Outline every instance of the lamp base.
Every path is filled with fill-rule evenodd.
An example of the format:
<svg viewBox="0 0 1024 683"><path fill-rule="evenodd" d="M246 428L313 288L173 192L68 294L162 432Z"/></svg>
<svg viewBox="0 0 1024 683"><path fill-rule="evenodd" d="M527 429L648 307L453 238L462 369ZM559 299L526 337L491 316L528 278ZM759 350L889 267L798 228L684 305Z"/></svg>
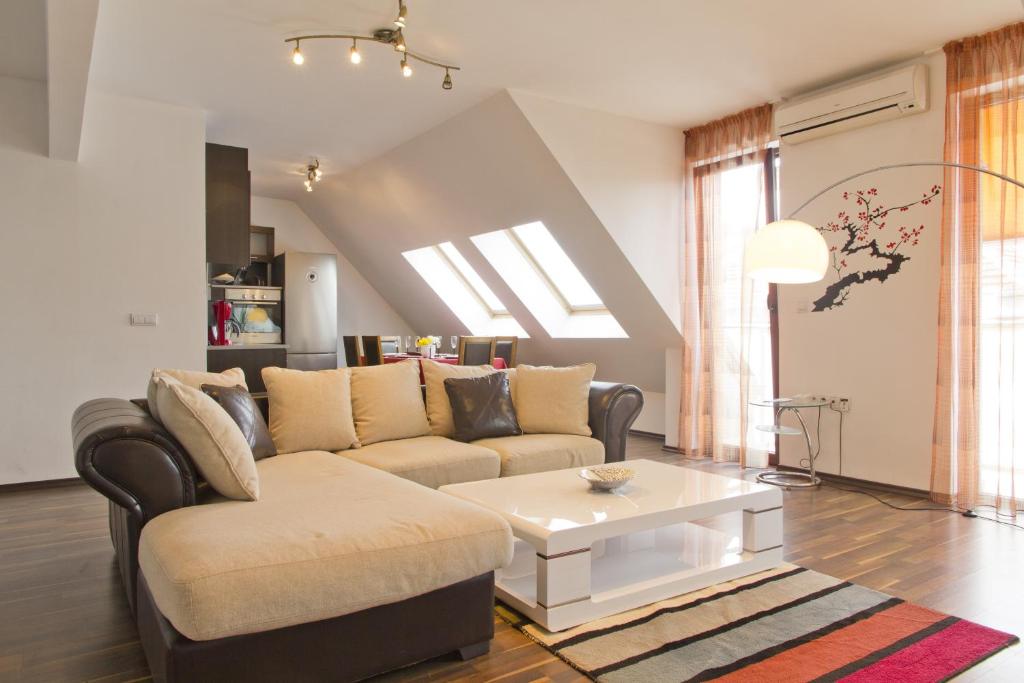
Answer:
<svg viewBox="0 0 1024 683"><path fill-rule="evenodd" d="M759 482L781 487L788 489L793 488L812 488L821 485L821 479L812 473L783 471L760 472L756 477Z"/></svg>

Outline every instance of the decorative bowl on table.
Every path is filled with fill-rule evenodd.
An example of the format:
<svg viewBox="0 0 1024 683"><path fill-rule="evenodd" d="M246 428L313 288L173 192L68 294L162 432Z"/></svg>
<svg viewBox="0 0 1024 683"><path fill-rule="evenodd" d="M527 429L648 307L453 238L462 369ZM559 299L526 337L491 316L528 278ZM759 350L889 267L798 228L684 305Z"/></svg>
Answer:
<svg viewBox="0 0 1024 683"><path fill-rule="evenodd" d="M633 470L625 467L605 465L585 468L579 471L579 476L590 484L591 489L597 491L612 491L622 486L631 480L635 474Z"/></svg>

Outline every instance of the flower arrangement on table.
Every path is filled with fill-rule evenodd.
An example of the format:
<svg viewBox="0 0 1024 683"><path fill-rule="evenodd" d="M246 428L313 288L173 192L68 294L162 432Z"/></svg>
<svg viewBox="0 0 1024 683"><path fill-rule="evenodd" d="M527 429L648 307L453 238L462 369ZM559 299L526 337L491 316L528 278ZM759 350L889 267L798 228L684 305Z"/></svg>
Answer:
<svg viewBox="0 0 1024 683"><path fill-rule="evenodd" d="M429 358L434 356L435 349L439 339L440 338L428 336L416 338L416 346L422 356Z"/></svg>

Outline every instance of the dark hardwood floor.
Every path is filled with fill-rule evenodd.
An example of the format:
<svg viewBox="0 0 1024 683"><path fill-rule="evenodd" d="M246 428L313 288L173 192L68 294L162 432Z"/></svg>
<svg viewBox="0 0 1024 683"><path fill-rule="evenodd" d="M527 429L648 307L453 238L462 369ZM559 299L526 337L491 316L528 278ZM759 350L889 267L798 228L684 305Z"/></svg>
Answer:
<svg viewBox="0 0 1024 683"><path fill-rule="evenodd" d="M148 673L117 575L107 531L106 500L83 485L0 493L0 681L146 681ZM784 492L786 560L939 610L1018 634L1024 634L1024 530L944 512L892 510L866 496L826 487L815 491ZM499 620L490 654L467 663L441 658L380 677L387 681L584 681L579 674ZM1024 681L1024 648L1018 644L957 679L967 681ZM655 439L632 437L628 456L662 460L730 476L754 476L730 465L683 461L677 456L663 452ZM927 502L892 494L881 496L897 505L928 506Z"/></svg>

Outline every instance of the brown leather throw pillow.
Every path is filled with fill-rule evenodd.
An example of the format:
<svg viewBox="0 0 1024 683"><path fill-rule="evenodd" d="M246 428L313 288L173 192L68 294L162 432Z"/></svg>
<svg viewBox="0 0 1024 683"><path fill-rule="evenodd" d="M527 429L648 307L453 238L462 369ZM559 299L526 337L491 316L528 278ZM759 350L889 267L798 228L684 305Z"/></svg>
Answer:
<svg viewBox="0 0 1024 683"><path fill-rule="evenodd" d="M481 377L463 378L446 378L443 383L451 405L454 425L453 440L468 442L480 439L521 435L523 432L518 423L510 392L508 374L499 372Z"/></svg>
<svg viewBox="0 0 1024 683"><path fill-rule="evenodd" d="M277 453L265 420L258 406L246 388L239 385L232 387L203 384L201 387L203 392L219 404L238 426L245 437L252 451L254 460L258 460L278 454Z"/></svg>

